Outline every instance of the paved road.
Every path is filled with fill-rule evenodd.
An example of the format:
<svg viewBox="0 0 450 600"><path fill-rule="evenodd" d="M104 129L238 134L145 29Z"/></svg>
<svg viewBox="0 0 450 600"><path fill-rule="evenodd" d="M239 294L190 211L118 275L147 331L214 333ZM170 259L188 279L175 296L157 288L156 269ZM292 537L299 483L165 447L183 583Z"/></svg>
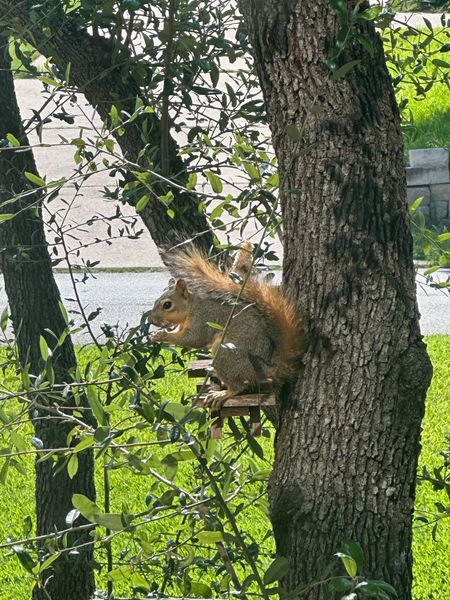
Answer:
<svg viewBox="0 0 450 600"><path fill-rule="evenodd" d="M164 288L169 276L166 272L148 272L140 273L99 273L85 283L78 286L80 297L88 313L99 307L103 307L101 314L92 324L95 334L99 333L101 322L112 324L119 323L121 327L137 325L142 314L151 307L154 300ZM420 284L425 279L419 275L417 289L419 306L421 314L421 328L423 334L443 333L450 334L450 293L428 287ZM70 299L74 298L73 288L68 274L56 274L57 282L68 309L77 307ZM0 278L0 311L4 308L7 302L3 286L3 282ZM89 338L85 334L79 335L75 338L78 343L88 342ZM440 271L439 275L440 281L450 277L450 271ZM74 315L75 321L80 323L80 316Z"/></svg>

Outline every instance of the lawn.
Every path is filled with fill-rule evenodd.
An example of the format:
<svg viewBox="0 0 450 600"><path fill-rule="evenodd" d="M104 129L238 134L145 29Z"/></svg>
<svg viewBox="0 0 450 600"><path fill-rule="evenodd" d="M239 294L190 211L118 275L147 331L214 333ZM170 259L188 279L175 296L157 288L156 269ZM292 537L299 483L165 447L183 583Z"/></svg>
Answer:
<svg viewBox="0 0 450 600"><path fill-rule="evenodd" d="M434 368L434 379L428 395L423 435L423 448L419 465L427 465L429 469L442 464L438 453L446 447L446 436L450 436L450 423L448 418L450 403L449 383L450 379L450 336L432 336L426 339ZM450 553L450 523L442 523L437 533L437 541L432 540L431 527L416 526L414 539L415 575L414 600L447 600L450 583L449 557ZM0 488L0 544L9 535L22 536L24 518L28 515L33 516L32 460L26 462L27 476L11 471L6 484ZM137 475L123 469L111 472L111 482L113 503L112 510L121 510L124 502L132 512L145 509L145 498L152 484L152 477ZM29 586L25 573L15 557L0 550L0 571L1 577L0 600L24 600L29 598ZM240 525L250 539L260 540L271 530L265 511L265 502L263 498L259 503L254 503L240 515ZM181 388L192 392L192 383L179 374L173 374L160 381L159 390L163 398L179 398ZM262 460L248 451L242 460L253 463L256 469L267 469L272 453L273 438L263 437L261 442L266 458ZM427 483L418 487L416 506L421 511L434 510L434 503L439 499ZM192 463L186 463L179 469L176 480L177 484L189 488L196 473ZM271 560L270 554L273 550L273 540L269 533L260 550L262 564L268 565ZM168 531L165 523L161 526L152 525L151 534L155 539L166 541L174 532ZM133 552L133 544L125 537L114 544L114 552L117 557L121 551ZM98 503L102 503L103 491L102 470L97 469ZM265 483L253 483L247 493L249 498L263 490ZM198 572L205 582L214 576L214 570ZM92 349L81 354L80 361L84 363L93 356ZM205 558L211 558L213 551L207 549L203 551ZM126 592L126 584L119 584L118 592ZM104 588L104 569L98 583ZM217 448L227 444L226 438ZM149 440L156 435L149 433ZM104 556L96 556L101 562ZM266 434L271 435L271 431L267 429Z"/></svg>
<svg viewBox="0 0 450 600"><path fill-rule="evenodd" d="M421 29L418 34L405 37L400 34L391 34L388 29L383 32L384 47L389 69L394 80L402 76L401 81L397 82L396 95L399 105L404 104L403 112L404 124L403 128L405 149L436 147L450 147L450 90L448 80L450 68L450 29L435 29L432 36L429 30ZM431 78L435 80L428 90L428 83Z"/></svg>

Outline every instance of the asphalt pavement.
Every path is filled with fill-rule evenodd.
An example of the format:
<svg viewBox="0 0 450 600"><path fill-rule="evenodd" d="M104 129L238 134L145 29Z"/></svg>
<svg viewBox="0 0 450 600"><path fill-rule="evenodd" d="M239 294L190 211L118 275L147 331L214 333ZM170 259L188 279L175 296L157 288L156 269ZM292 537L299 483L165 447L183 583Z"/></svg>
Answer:
<svg viewBox="0 0 450 600"><path fill-rule="evenodd" d="M103 308L100 314L91 324L95 335L100 334L100 327L103 322L113 325L118 324L121 329L138 325L142 314L151 308L154 301L165 287L169 277L168 272L126 272L122 273L100 272L91 277L84 283L79 283L77 289L86 314L93 312L98 308ZM439 333L450 334L450 292L423 285L426 279L418 273L417 295L421 317L421 330L424 335ZM69 274L57 273L56 280L68 311L78 308L73 300L75 296ZM0 311L6 306L7 302L2 279L0 277ZM432 276L442 281L450 279L450 270L442 270ZM75 335L76 343L89 343L89 337L84 333ZM80 316L74 313L72 316L76 323L80 323Z"/></svg>

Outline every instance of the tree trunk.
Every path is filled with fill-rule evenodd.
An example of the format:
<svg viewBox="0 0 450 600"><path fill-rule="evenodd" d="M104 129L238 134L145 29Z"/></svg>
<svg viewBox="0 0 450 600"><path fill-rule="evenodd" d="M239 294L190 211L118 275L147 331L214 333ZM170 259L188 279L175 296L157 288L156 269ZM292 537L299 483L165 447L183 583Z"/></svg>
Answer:
<svg viewBox="0 0 450 600"><path fill-rule="evenodd" d="M364 576L390 581L403 600L411 599L412 564L411 539L416 470L425 397L432 371L419 328L412 257L412 242L407 211L403 151L398 112L379 37L370 23L358 29L374 46L373 58L358 42L351 40L340 58L340 64L361 60L346 76L333 80L324 61L331 56L340 24L328 0L241 0L240 5L247 26L264 95L284 190L296 189L300 193L281 193L284 222L284 286L293 293L307 322L310 340L296 388L281 401L280 427L276 439L276 457L270 484L271 516L279 555L289 558L290 569L285 581L289 590L320 578L342 541L352 538L362 545L365 557ZM303 155L285 130L292 123L301 134L301 149L317 143ZM323 598L323 590L316 588L307 594L308 598ZM308 115L312 103L321 106Z"/></svg>
<svg viewBox="0 0 450 600"><path fill-rule="evenodd" d="M83 93L105 122L109 119L112 104L130 115L134 113L138 97L146 104L146 100L129 69L130 56L118 55L114 42L102 37L94 37L79 26L70 14L64 14L62 6L53 6L51 10L44 4L38 17L39 6L32 7L34 18L30 17L30 10L26 2L16 4L13 9L9 0L0 0L0 17L9 27L46 57L50 57L63 73L70 66L70 83ZM173 245L190 238L194 238L196 245L208 252L213 242L213 236L204 213L198 209L199 201L195 194L182 191L176 187L160 185L153 188L156 193L164 194L170 189L175 195L170 207L176 212L174 218L168 217L166 205L153 198L140 214L155 243L159 248ZM125 125L123 134L117 134L118 127L114 128L114 134L125 158L134 163L138 163L144 168L160 171L161 122L156 113L146 113L129 124ZM187 183L188 175L186 166L178 153L178 145L169 133L168 138L168 157L169 169L165 176L182 186ZM137 196L129 193L126 200L134 206L142 193ZM144 138L144 131L148 131L148 139Z"/></svg>
<svg viewBox="0 0 450 600"><path fill-rule="evenodd" d="M50 348L55 346L55 339L45 329L52 330L58 338L67 326L59 306L60 296L52 271L41 214L41 196L39 192L31 193L9 204L3 204L31 187L23 172L37 173L32 151L22 152L3 146L0 152L0 213L16 213L13 219L0 223L1 266L21 363L29 366L29 375L38 375L42 368L39 341L40 336L45 337ZM73 493L80 493L95 499L93 456L91 450L79 453L79 467L77 475L71 480L64 467L56 476L53 472L53 461L36 462L35 483L37 521L36 530L37 535L49 534L58 529L66 529L65 517L73 507L71 500ZM78 556L72 557L65 553L44 575L46 593L35 588L34 599L42 600L87 600L94 593L93 549L90 545L81 549ZM7 38L0 37L0 105L2 109L0 120L0 139L5 140L8 133L13 134L25 147L29 144L23 129L14 89ZM33 421L36 437L42 440L44 448L63 447L67 445L67 435L73 426L60 420L39 419L33 409ZM55 350L53 361L56 383L71 381L71 371L76 368L75 352L69 336L59 348ZM78 537L80 542L90 541L88 535ZM77 538L69 535L68 545L74 543ZM48 417L47 413L37 411L38 417Z"/></svg>

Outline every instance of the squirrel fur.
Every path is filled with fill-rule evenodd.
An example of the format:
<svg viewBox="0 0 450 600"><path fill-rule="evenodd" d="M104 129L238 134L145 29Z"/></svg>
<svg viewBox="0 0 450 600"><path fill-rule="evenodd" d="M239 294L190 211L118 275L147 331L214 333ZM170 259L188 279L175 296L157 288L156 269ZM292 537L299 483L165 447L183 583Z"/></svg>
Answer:
<svg viewBox="0 0 450 600"><path fill-rule="evenodd" d="M156 301L149 315L150 323L162 328L176 328L172 330L161 329L149 335L152 342L163 342L188 348L211 348L214 358L214 368L228 390L209 393L205 404L218 410L225 400L251 388L255 388L262 380L271 379L277 388L285 381L294 377L299 367L303 335L300 318L294 305L282 292L279 287L249 276L241 292L242 283L234 280L247 275L252 266L251 243L243 243L229 272L222 272L199 251L192 248L170 252L171 271L179 278L170 280L168 287ZM234 305L234 315L226 328L226 326ZM215 328L208 323L218 324L222 329ZM235 273L238 277L229 277Z"/></svg>

